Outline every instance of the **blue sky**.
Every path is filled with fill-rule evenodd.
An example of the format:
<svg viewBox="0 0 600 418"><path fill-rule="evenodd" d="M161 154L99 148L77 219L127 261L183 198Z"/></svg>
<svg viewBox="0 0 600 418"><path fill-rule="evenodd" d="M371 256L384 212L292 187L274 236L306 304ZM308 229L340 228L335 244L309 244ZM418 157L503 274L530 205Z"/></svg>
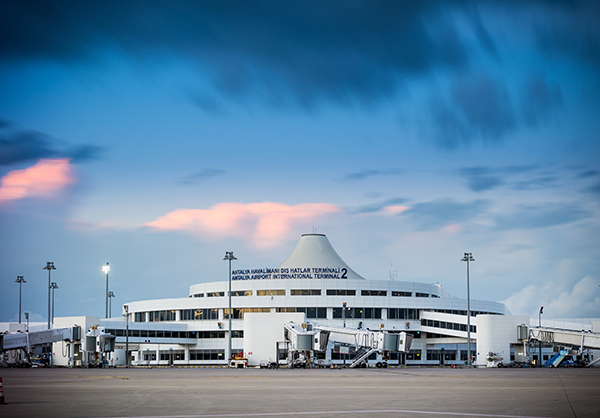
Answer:
<svg viewBox="0 0 600 418"><path fill-rule="evenodd" d="M398 280L437 282L458 298L466 295L464 251L474 253L471 289L473 298L505 302L513 313L534 315L542 304L548 317L600 317L600 162L600 31L598 2L451 2L267 1L245 2L47 2L4 1L0 6L0 176L1 277L0 320L17 321L18 275L24 275L23 308L37 320L46 320L46 260L56 263L56 315L103 315L105 280L100 267L111 262L110 288L115 294L113 313L124 302L151 298L186 297L189 284L228 278L224 252L234 250L239 268L276 267L286 258L303 232L324 232L347 264L368 279L388 279L393 270Z"/></svg>

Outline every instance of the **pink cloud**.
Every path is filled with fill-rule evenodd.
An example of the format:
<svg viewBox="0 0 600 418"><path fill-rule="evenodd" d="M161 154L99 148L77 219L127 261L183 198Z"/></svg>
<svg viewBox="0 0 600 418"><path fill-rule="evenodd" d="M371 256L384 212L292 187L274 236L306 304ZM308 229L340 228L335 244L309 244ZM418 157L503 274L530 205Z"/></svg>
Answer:
<svg viewBox="0 0 600 418"><path fill-rule="evenodd" d="M289 237L292 227L297 224L310 221L323 215L342 211L337 205L322 203L307 203L295 205L289 205L273 202L251 203L231 203L219 203L208 209L178 209L143 225L158 230L180 230L215 237L235 236L248 237L256 245L264 247L272 246Z"/></svg>
<svg viewBox="0 0 600 418"><path fill-rule="evenodd" d="M8 201L32 197L41 198L47 198L52 196L58 191L75 182L72 166L70 165L71 159L64 159L41 159L34 165L25 169L12 171L6 174L0 181L0 203Z"/></svg>
<svg viewBox="0 0 600 418"><path fill-rule="evenodd" d="M451 224L445 226L440 229L441 232L449 234L455 234L461 232L463 228L462 227L460 224Z"/></svg>
<svg viewBox="0 0 600 418"><path fill-rule="evenodd" d="M383 213L396 215L394 214L399 214L408 210L412 208L408 206L390 205L391 206L386 206L381 210Z"/></svg>

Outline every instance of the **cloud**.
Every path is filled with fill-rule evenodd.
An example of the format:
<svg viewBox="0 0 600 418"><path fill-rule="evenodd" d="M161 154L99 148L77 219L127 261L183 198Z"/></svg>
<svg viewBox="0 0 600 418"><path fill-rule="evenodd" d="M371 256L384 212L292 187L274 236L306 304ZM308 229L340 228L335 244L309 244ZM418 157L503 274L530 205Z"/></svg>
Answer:
<svg viewBox="0 0 600 418"><path fill-rule="evenodd" d="M404 212L402 216L405 216L421 230L433 230L470 221L479 216L488 207L488 202L483 200L478 200L468 203L459 203L449 199L439 199L433 201L414 204L411 209ZM456 231L457 226L454 226L450 229Z"/></svg>
<svg viewBox="0 0 600 418"><path fill-rule="evenodd" d="M232 98L252 94L272 103L292 103L312 109L324 100L346 106L355 104L370 105L393 98L402 88L404 78L430 74L441 69L460 69L468 64L468 53L461 39L459 24L453 21L451 11L459 13L463 6L441 2L379 2L375 4L343 0L290 2L270 1L245 2L234 6L227 2L143 2L134 0L126 2L30 2L8 1L3 4L3 13L12 18L3 20L0 54L5 60L53 60L69 63L103 59L107 49L122 51L138 59L152 58L160 51L195 64L203 74L209 74L216 89ZM214 101L201 100L199 104L214 111ZM485 33L479 22L478 34ZM485 39L487 49L491 40Z"/></svg>
<svg viewBox="0 0 600 418"><path fill-rule="evenodd" d="M525 123L529 125L539 125L544 120L554 113L554 110L563 104L563 99L562 92L559 86L555 84L551 84L546 78L540 75L536 75L529 80L521 98L522 108L521 113Z"/></svg>
<svg viewBox="0 0 600 418"><path fill-rule="evenodd" d="M187 185L193 184L215 177L223 175L226 171L218 169L207 168L193 174L189 176L185 179L180 182Z"/></svg>
<svg viewBox="0 0 600 418"><path fill-rule="evenodd" d="M353 173L349 173L345 175L344 180L363 180L370 177L379 176L395 176L403 174L403 170L396 168L389 168L391 169L379 170L375 170L371 169Z"/></svg>
<svg viewBox="0 0 600 418"><path fill-rule="evenodd" d="M589 217L590 213L575 204L559 203L552 203L542 206L522 206L513 212L503 214L496 216L495 220L496 228L501 230L518 229L533 229L557 226L579 221Z"/></svg>
<svg viewBox="0 0 600 418"><path fill-rule="evenodd" d="M485 166L464 167L459 170L459 175L466 179L468 188L472 191L477 192L481 192L491 190L499 187L505 185L510 187L514 190L529 190L546 189L556 187L560 177L548 173L536 174L530 174L545 167L541 165L524 165L518 166L484 167ZM518 180L514 179L514 176L528 174L533 177Z"/></svg>
<svg viewBox="0 0 600 418"><path fill-rule="evenodd" d="M437 142L446 148L453 149L461 145L467 145L476 140L489 141L498 141L506 134L514 130L517 124L512 105L507 89L503 83L486 75L482 75L478 77L470 76L455 82L451 89L449 100L439 96L432 97L430 101L430 110L435 130L434 137Z"/></svg>
<svg viewBox="0 0 600 418"><path fill-rule="evenodd" d="M513 185L513 190L529 190L546 189L556 187L558 181L558 177L550 175L541 176L531 179L524 180L518 181Z"/></svg>
<svg viewBox="0 0 600 418"><path fill-rule="evenodd" d="M460 170L460 174L467 179L467 185L472 191L479 192L493 189L503 184L503 180L491 169L487 167L467 167Z"/></svg>
<svg viewBox="0 0 600 418"><path fill-rule="evenodd" d="M60 147L59 141L48 135L39 132L18 130L9 130L13 125L8 123L0 124L0 166L6 166L46 158L66 158L70 159L74 162L80 162L88 160L97 159L102 150L100 147L85 145L63 148Z"/></svg>
<svg viewBox="0 0 600 418"><path fill-rule="evenodd" d="M13 170L0 179L0 204L9 201L27 198L49 198L54 196L56 192L60 191L76 181L71 165L71 159L57 159L53 160L43 159L34 165L28 168L20 170Z"/></svg>
<svg viewBox="0 0 600 418"><path fill-rule="evenodd" d="M397 214L409 209L408 206L399 205L407 202L407 199L403 198L392 198L381 202L365 205L354 208L348 210L349 213L357 214L372 213L383 211L383 212L392 214L396 213Z"/></svg>
<svg viewBox="0 0 600 418"><path fill-rule="evenodd" d="M0 166L11 165L17 163L26 162L43 158L50 158L57 155L51 144L52 140L48 136L33 132L20 132L7 137L4 133L0 139Z"/></svg>
<svg viewBox="0 0 600 418"><path fill-rule="evenodd" d="M295 205L289 205L273 202L251 203L219 203L208 209L178 209L142 225L158 231L185 231L203 237L238 237L249 240L258 247L270 247L289 239L291 229L294 225L305 224L322 216L332 213L341 212L340 208L332 204L320 203L306 203Z"/></svg>
<svg viewBox="0 0 600 418"><path fill-rule="evenodd" d="M502 301L514 315L526 315L535 316L540 306L544 306L545 315L550 318L565 318L569 317L582 318L594 318L600 316L600 297L598 293L598 280L590 276L586 276L570 287L561 290L560 285L553 281L545 285L529 285Z"/></svg>

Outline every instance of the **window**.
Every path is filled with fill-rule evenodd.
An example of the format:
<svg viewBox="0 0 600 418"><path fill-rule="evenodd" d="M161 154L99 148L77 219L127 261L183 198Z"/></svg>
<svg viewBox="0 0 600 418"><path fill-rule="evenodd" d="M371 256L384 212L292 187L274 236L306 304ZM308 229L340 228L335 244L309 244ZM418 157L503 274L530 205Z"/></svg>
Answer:
<svg viewBox="0 0 600 418"><path fill-rule="evenodd" d="M395 297L412 297L412 292L400 291L392 291L392 296Z"/></svg>
<svg viewBox="0 0 600 418"><path fill-rule="evenodd" d="M257 295L260 296L285 296L285 289L273 289L269 290L257 290Z"/></svg>
<svg viewBox="0 0 600 418"><path fill-rule="evenodd" d="M321 289L292 289L291 291L291 295L294 296L298 296L317 295L321 295Z"/></svg>
<svg viewBox="0 0 600 418"><path fill-rule="evenodd" d="M168 360L166 361L175 360L185 360L185 351L183 350L161 350L160 353L160 360Z"/></svg>
<svg viewBox="0 0 600 418"><path fill-rule="evenodd" d="M225 292L209 292L208 294L207 292L207 297L224 297Z"/></svg>
<svg viewBox="0 0 600 418"><path fill-rule="evenodd" d="M295 309L296 312L301 312L306 313L306 317L312 319L317 319L315 318L323 319L327 318L327 308L317 308L313 307L303 308L300 307ZM280 308L278 309L282 309L284 308ZM290 308L293 309L295 308Z"/></svg>
<svg viewBox="0 0 600 418"><path fill-rule="evenodd" d="M146 314L145 312L136 312L134 316L134 322L145 322L145 318Z"/></svg>
<svg viewBox="0 0 600 418"><path fill-rule="evenodd" d="M355 296L356 294L356 290L352 289L327 289L327 295L330 296Z"/></svg>
<svg viewBox="0 0 600 418"><path fill-rule="evenodd" d="M416 292L416 297L421 297L428 298L429 296L429 294L427 293L422 293Z"/></svg>
<svg viewBox="0 0 600 418"><path fill-rule="evenodd" d="M210 339L225 338L225 331L200 331L197 333L199 339Z"/></svg>
<svg viewBox="0 0 600 418"><path fill-rule="evenodd" d="M218 320L218 309L187 309L185 310L180 310L180 316L181 320Z"/></svg>
<svg viewBox="0 0 600 418"><path fill-rule="evenodd" d="M388 308L388 319L419 319L419 310L417 309L393 308Z"/></svg>
<svg viewBox="0 0 600 418"><path fill-rule="evenodd" d="M225 358L224 354L225 350L221 349L214 349L210 350L190 350L189 352L190 356L190 360L224 360Z"/></svg>
<svg viewBox="0 0 600 418"><path fill-rule="evenodd" d="M252 296L252 291L250 290L241 290L237 291L232 291L231 294L232 297L237 296Z"/></svg>
<svg viewBox="0 0 600 418"><path fill-rule="evenodd" d="M417 361L421 360L421 350L410 350L406 355L406 360L417 360Z"/></svg>
<svg viewBox="0 0 600 418"><path fill-rule="evenodd" d="M244 332L243 330L239 331L233 331L232 329L232 338L243 338L244 336Z"/></svg>
<svg viewBox="0 0 600 418"><path fill-rule="evenodd" d="M195 298L199 298L204 297L204 293L200 293L198 294L194 294L193 297Z"/></svg>
<svg viewBox="0 0 600 418"><path fill-rule="evenodd" d="M387 291L375 290L362 290L361 292L361 296L387 296Z"/></svg>

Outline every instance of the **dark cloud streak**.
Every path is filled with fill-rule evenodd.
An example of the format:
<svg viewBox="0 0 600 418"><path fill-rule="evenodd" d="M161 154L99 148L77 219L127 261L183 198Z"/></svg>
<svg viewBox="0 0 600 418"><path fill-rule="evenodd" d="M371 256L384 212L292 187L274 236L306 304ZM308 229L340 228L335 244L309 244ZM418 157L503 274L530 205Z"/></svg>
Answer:
<svg viewBox="0 0 600 418"><path fill-rule="evenodd" d="M11 129L13 125L8 122L0 125L0 166L8 166L32 161L44 158L72 158L74 162L80 162L97 159L104 150L100 147L88 145L81 145L65 149L61 149L59 142L54 138L43 133L32 131L23 131Z"/></svg>

